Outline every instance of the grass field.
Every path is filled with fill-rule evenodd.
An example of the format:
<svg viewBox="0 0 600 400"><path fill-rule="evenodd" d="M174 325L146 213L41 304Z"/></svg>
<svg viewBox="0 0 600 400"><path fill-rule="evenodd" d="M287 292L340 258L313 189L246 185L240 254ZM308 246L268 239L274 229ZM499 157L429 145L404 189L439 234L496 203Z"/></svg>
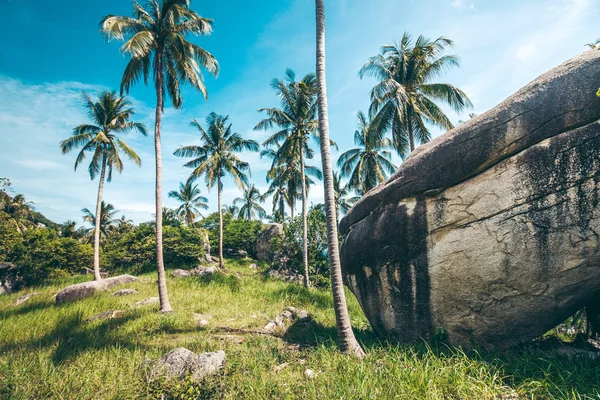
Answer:
<svg viewBox="0 0 600 400"><path fill-rule="evenodd" d="M140 294L123 297L110 296L111 291L75 303L56 305L52 297L65 285L86 279L81 277L0 297L0 399L134 399L157 398L298 399L600 399L600 361L593 361L586 357L571 359L559 356L535 343L502 354L452 349L440 344L399 347L377 341L355 299L349 295L349 306L353 324L368 356L362 361L339 355L335 343L335 324L330 293L267 279L249 269L244 261L228 261L229 270L239 276L221 276L213 279L185 278L169 278L169 292L175 313L171 315L160 315L157 304L133 309L131 303L157 295L153 275L143 275L147 280L124 286L138 290ZM146 382L142 364L145 359L156 358L174 348L182 346L196 352L223 350L227 353L226 366L222 374L197 385L190 383ZM224 328L260 329L287 306L307 309L316 323L301 327L293 325L283 337L254 334L226 333ZM120 318L87 322L86 318L110 309L127 310ZM12 305L19 296L31 292L41 292L26 303L19 306ZM194 322L194 312L210 322L202 328ZM313 378L304 377L307 367L317 372ZM285 363L289 364L279 370L275 367Z"/></svg>

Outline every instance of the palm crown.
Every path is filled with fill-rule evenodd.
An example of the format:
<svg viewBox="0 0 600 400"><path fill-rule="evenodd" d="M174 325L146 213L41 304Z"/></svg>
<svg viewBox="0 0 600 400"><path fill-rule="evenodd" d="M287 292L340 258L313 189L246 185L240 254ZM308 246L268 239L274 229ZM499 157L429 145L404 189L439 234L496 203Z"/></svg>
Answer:
<svg viewBox="0 0 600 400"><path fill-rule="evenodd" d="M201 192L197 185L194 185L189 179L186 183L180 183L179 187L179 191L173 191L169 192L168 196L182 203L176 210L176 211L185 222L189 225L193 224L193 223L197 217L202 215L199 209L208 209L208 199L200 195Z"/></svg>
<svg viewBox="0 0 600 400"><path fill-rule="evenodd" d="M117 224L117 219L114 218L118 211L114 207L112 204L102 201L100 209L100 232L102 236L107 237L109 228ZM84 222L87 222L92 225L96 225L96 215L87 208L81 210L83 214L84 214L82 218Z"/></svg>
<svg viewBox="0 0 600 400"><path fill-rule="evenodd" d="M193 157L194 159L183 165L193 169L190 177L192 180L204 175L209 190L219 182L218 192L222 192L222 184L221 179L228 174L232 176L237 186L244 189L248 184L248 176L250 172L250 166L234 154L245 150L258 151L259 146L256 141L244 139L239 134L232 131L232 125L228 121L229 116L222 116L212 112L205 118L209 130L205 130L197 120L191 121L191 126L196 127L200 133L202 146L184 146L175 151L174 155L178 157Z"/></svg>
<svg viewBox="0 0 600 400"><path fill-rule="evenodd" d="M360 193L364 194L386 179L388 174L392 174L397 167L391 162L391 154L387 149L393 148L392 143L388 138L383 137L383 132L379 131L371 119L368 119L360 110L357 115L358 121L358 128L355 132L354 137L355 144L360 147L349 150L343 153L338 160L338 167L341 167L340 174L344 177L350 177L348 184L349 188L357 190Z"/></svg>
<svg viewBox="0 0 600 400"><path fill-rule="evenodd" d="M415 142L424 143L431 139L430 125L448 130L453 128L452 123L436 102L441 102L450 106L454 111L458 112L473 107L466 94L452 85L444 83L432 83L433 79L440 76L445 72L460 65L458 56L444 54L447 49L453 47L453 40L442 37L432 41L420 35L414 43L409 33L405 33L399 43L382 46L380 54L369 59L359 72L361 78L365 75L373 76L379 81L372 90L370 114L375 117L381 131L391 130L395 148L401 156L415 149Z"/></svg>
<svg viewBox="0 0 600 400"><path fill-rule="evenodd" d="M157 88L168 94L175 109L182 106L181 85L186 82L200 91L207 99L207 93L201 67L217 76L219 68L217 61L209 52L186 39L186 35L207 35L211 33L213 20L202 17L189 8L190 0L166 0L162 1L150 0L143 6L134 0L134 17L108 15L101 22L101 32L109 39L123 40L130 37L121 48L122 53L132 56L121 79L121 92L129 92L130 87L142 79L147 85L151 68L154 69L154 77Z"/></svg>
<svg viewBox="0 0 600 400"><path fill-rule="evenodd" d="M104 92L100 94L97 102L93 102L87 94L83 93L83 97L88 115L93 124L82 124L74 128L72 136L60 143L61 152L65 154L77 148L81 148L74 165L75 171L85 158L87 152L93 153L88 169L91 179L95 178L101 171L104 164L108 169L107 181L111 181L113 168L122 173L123 167L120 151L124 153L128 158L138 166L141 166L141 158L116 134L127 132L134 129L147 136L146 127L140 123L129 121L130 117L135 113L129 101L122 97L117 96L115 92Z"/></svg>
<svg viewBox="0 0 600 400"><path fill-rule="evenodd" d="M234 199L233 204L241 206L238 214L238 218L249 220L256 219L254 218L262 219L266 218L266 211L261 207L260 203L264 202L264 200L258 189L253 185L252 185L245 189L244 188L243 197Z"/></svg>

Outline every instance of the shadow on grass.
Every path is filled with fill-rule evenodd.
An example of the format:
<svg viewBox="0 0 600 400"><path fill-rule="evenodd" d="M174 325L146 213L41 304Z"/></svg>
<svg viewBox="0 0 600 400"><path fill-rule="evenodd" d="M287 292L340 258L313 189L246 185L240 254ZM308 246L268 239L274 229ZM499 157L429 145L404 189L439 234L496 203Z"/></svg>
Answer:
<svg viewBox="0 0 600 400"><path fill-rule="evenodd" d="M100 322L89 322L84 319L83 314L79 312L58 322L52 331L40 338L18 343L10 343L0 347L2 353L17 349L23 349L34 351L43 348L51 348L55 347L51 359L55 365L61 364L66 360L71 360L75 358L81 353L90 350L112 348L124 348L133 350L141 347L139 343L126 336L121 326L137 317L136 313L129 313L117 318L104 320Z"/></svg>
<svg viewBox="0 0 600 400"><path fill-rule="evenodd" d="M7 319L11 317L18 316L26 314L33 312L42 311L51 308L56 307L55 301L45 301L32 303L34 302L23 304L18 306L10 305L5 309L0 311L0 320Z"/></svg>

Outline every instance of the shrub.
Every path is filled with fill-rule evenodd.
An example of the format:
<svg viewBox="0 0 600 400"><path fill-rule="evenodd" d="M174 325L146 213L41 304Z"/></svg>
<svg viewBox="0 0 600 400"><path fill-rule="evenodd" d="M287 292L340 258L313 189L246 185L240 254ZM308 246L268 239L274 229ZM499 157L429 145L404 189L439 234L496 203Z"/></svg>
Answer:
<svg viewBox="0 0 600 400"><path fill-rule="evenodd" d="M230 213L223 212L223 245L224 249L230 249L235 252L241 250L245 251L252 257L256 257L256 251L255 244L262 227L262 222L257 220L252 220L234 219ZM219 243L219 236L218 213L212 213L198 224L208 230L210 244L212 249L218 249Z"/></svg>

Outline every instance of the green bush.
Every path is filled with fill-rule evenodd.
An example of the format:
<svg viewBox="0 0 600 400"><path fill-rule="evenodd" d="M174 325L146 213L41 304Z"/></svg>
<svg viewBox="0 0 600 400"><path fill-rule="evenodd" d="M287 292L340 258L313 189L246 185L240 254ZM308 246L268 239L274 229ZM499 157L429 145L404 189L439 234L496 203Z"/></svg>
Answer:
<svg viewBox="0 0 600 400"><path fill-rule="evenodd" d="M93 258L93 249L91 245L81 243L75 239L60 237L55 230L44 228L40 229L29 229L21 234L17 233L20 237L19 243L7 254L4 260L11 262L18 266L18 286L38 285L48 278L67 274L78 273L84 267L91 267ZM0 247L6 247L5 237L2 236Z"/></svg>
<svg viewBox="0 0 600 400"><path fill-rule="evenodd" d="M308 253L309 275L317 280L320 286L327 286L329 271L328 269L326 217L322 210L316 208L312 208L307 215L308 231ZM273 264L278 264L294 271L299 274L303 274L302 233L302 217L298 216L288 223L284 224L285 237L275 237L271 242L274 254Z"/></svg>
<svg viewBox="0 0 600 400"><path fill-rule="evenodd" d="M223 216L223 245L224 249L230 249L235 252L242 250L247 252L250 257L256 257L255 243L262 228L262 222L257 220L252 220L234 219L230 213L224 211ZM219 220L218 213L213 213L201 221L199 224L208 231L210 244L215 253L218 251L219 241Z"/></svg>
<svg viewBox="0 0 600 400"><path fill-rule="evenodd" d="M103 244L103 264L115 270L137 272L154 268L156 261L155 226L151 223L143 223L125 233L110 235ZM206 231L199 228L181 226L163 226L163 246L165 267L171 268L191 267L198 263L198 259L206 255L205 244Z"/></svg>

